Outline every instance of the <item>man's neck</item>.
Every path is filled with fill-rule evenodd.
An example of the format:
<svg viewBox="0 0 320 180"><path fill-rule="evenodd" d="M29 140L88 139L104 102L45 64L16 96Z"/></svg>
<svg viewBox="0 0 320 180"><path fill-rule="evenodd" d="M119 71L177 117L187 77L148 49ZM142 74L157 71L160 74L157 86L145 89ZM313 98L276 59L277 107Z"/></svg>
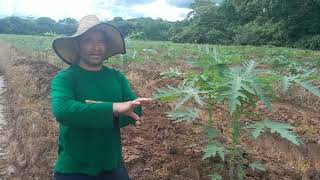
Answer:
<svg viewBox="0 0 320 180"><path fill-rule="evenodd" d="M91 71L97 71L101 70L102 66L102 64L97 66L91 66L87 64L83 63L80 61L78 64L80 67L86 70Z"/></svg>

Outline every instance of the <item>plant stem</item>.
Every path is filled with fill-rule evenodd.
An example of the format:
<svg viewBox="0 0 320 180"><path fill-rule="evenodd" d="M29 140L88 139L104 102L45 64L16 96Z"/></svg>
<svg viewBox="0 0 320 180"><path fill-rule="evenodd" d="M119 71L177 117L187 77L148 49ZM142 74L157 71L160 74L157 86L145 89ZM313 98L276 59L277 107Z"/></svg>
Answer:
<svg viewBox="0 0 320 180"><path fill-rule="evenodd" d="M231 149L230 147L231 156L229 162L229 167L230 165L229 172L229 177L231 180L236 179L237 179L238 175L238 171L236 167L238 167L238 165L242 162L236 162L236 159L238 159L240 152L238 145L239 145L240 134L241 128L240 119L240 115L241 113L237 110L235 114L232 118L232 127L231 132L232 138Z"/></svg>
<svg viewBox="0 0 320 180"><path fill-rule="evenodd" d="M212 109L213 99L211 94L209 94L208 110L208 118L209 118L208 122L209 126L213 124L213 114Z"/></svg>

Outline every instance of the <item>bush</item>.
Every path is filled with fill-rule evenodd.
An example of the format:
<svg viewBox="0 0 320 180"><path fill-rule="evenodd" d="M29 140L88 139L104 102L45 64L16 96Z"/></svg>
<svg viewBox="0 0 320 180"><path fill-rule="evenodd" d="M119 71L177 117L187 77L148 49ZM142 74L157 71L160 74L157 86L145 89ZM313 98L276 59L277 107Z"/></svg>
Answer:
<svg viewBox="0 0 320 180"><path fill-rule="evenodd" d="M301 38L293 44L293 47L299 48L303 48L315 50L320 50L320 35L317 35L313 36L305 36Z"/></svg>
<svg viewBox="0 0 320 180"><path fill-rule="evenodd" d="M275 24L270 21L263 23L259 23L256 21L254 21L247 24L238 26L234 28L234 42L235 44L246 45L273 45L277 46L281 45L284 39L284 32L282 31L283 23L277 23Z"/></svg>

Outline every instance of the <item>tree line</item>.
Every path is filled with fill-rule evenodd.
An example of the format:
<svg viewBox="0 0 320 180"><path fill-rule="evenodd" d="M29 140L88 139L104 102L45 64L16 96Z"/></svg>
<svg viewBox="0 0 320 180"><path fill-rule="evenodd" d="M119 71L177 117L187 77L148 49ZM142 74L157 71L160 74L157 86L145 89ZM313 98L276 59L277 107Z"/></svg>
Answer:
<svg viewBox="0 0 320 180"><path fill-rule="evenodd" d="M186 42L191 43L221 44L230 45L228 44L246 45L266 45L283 46L312 49L320 49L320 0L225 0L218 4L213 2L213 0L195 0L190 7L192 10L183 21L169 22L161 19L141 18L128 19L126 20L120 17L116 17L112 20L108 22L119 28L123 35L145 40L157 40L170 41L182 43ZM0 20L0 33L7 34L22 34L41 35L47 32L54 32L58 34L70 35L75 33L78 24L77 20L70 18L66 18L58 21L45 17L35 18L5 17Z"/></svg>
<svg viewBox="0 0 320 180"><path fill-rule="evenodd" d="M69 36L75 33L79 22L75 19L71 18L67 18L60 20L56 22L56 21L48 17L33 18L31 17L18 17L13 16L0 19L0 34L12 34L35 35L43 35L47 33L61 34ZM120 17L116 17L112 20L107 22L119 28L124 36L132 36L137 39L154 40L170 40L167 36L168 30L174 26L175 22L171 22L165 21L161 19L143 18L137 18L125 20Z"/></svg>
<svg viewBox="0 0 320 180"><path fill-rule="evenodd" d="M174 28L169 30L170 40L177 42L191 42L215 44L229 44L252 45L267 45L284 46L313 49L320 49L320 0L225 0L219 6L213 3L209 0L197 0L192 5L193 10L184 21L177 23Z"/></svg>
<svg viewBox="0 0 320 180"><path fill-rule="evenodd" d="M70 35L74 33L75 33L78 23L76 19L71 18L67 18L60 20L57 22L54 20L48 17L33 18L31 17L20 17L10 16L12 17L7 17L0 19L0 33L3 34L13 34L34 35L42 35L45 33L50 32L54 32L59 34Z"/></svg>

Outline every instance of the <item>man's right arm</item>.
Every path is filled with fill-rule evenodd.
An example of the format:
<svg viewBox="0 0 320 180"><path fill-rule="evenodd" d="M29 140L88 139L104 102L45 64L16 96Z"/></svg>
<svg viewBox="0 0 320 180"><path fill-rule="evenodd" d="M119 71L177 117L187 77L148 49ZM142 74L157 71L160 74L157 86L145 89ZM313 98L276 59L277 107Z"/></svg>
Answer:
<svg viewBox="0 0 320 180"><path fill-rule="evenodd" d="M95 103L89 104L76 101L74 96L72 78L67 70L62 70L56 75L52 81L52 87L51 85L52 93L52 111L57 121L66 126L72 127L85 128L114 128L113 107L113 103L111 102Z"/></svg>

